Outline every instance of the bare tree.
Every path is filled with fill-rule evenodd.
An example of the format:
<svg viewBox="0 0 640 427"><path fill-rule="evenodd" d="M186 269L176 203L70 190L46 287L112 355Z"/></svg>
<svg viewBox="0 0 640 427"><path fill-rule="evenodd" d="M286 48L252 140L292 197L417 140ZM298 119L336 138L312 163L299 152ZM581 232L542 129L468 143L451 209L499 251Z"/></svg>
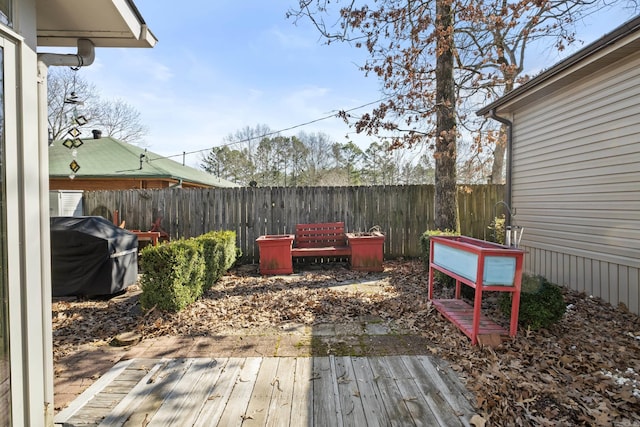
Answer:
<svg viewBox="0 0 640 427"><path fill-rule="evenodd" d="M370 5L347 1L342 2L338 26L324 21L335 2L328 0L300 0L298 9L289 12L289 16L309 18L327 41L347 41L367 50L370 58L361 67L366 74L373 74L381 80L386 97L372 112L355 118L345 112L340 113L347 122L352 122L358 132L381 137L391 132L390 140L393 147L412 146L416 144L428 144L434 148L436 165L435 226L440 229L458 229L456 177L456 95L454 75L454 16L456 11L451 0L411 1L383 0Z"/></svg>
<svg viewBox="0 0 640 427"><path fill-rule="evenodd" d="M80 129L85 137L89 135L91 129L100 129L105 136L110 136L129 143L139 143L148 132L148 128L142 123L140 113L133 107L123 100L107 100L101 99L95 85L83 78L79 71L75 71L68 68L56 67L50 69L48 75L48 121L50 136L53 140L64 139L71 128L78 126L76 119L82 115L88 122Z"/></svg>
<svg viewBox="0 0 640 427"><path fill-rule="evenodd" d="M247 126L225 137L223 140L223 145L231 145L237 149L246 149L245 151L249 157L249 160L253 162L258 145L263 138L268 137L275 134L270 128L270 127L264 124L258 124L252 127Z"/></svg>
<svg viewBox="0 0 640 427"><path fill-rule="evenodd" d="M377 143L373 142L363 153L363 168L361 172L361 176L364 184L369 185L387 185L408 184L412 183L410 178L414 169L414 165L405 158L409 151L401 150L391 150L388 142Z"/></svg>
<svg viewBox="0 0 640 427"><path fill-rule="evenodd" d="M364 154L360 148L356 144L351 141L342 144L336 143L332 144L331 151L336 169L342 169L346 171L346 175L347 181L341 185L360 185L361 183L360 177L361 163Z"/></svg>
<svg viewBox="0 0 640 427"><path fill-rule="evenodd" d="M465 114L483 104L507 93L531 77L523 74L527 55L534 43L546 45L549 50L561 51L576 41L575 23L587 16L615 6L636 9L636 0L613 2L602 0L548 0L538 1L522 0L514 1L495 0L486 2L476 2L465 5L464 17L455 24L456 40L456 64L459 69L457 85L466 100L473 100L467 105L459 105L459 113ZM474 124L470 113L466 121L469 131L474 132L478 135L477 143L492 147L493 160L490 178L493 183L502 183L506 145L505 127L496 130L494 121L481 121ZM484 133L479 130L489 128Z"/></svg>
<svg viewBox="0 0 640 427"><path fill-rule="evenodd" d="M77 74L79 73L68 68L55 67L49 70L47 83L48 87L48 122L50 137L54 140L63 139L71 128L76 125L73 123L74 115L82 115L88 118L94 115L93 109L99 98L96 87Z"/></svg>
<svg viewBox="0 0 640 427"><path fill-rule="evenodd" d="M527 76L521 76L526 49L535 38L547 38L559 50L574 40L574 22L606 4L606 0L491 0L484 2L464 0L383 0L365 3L348 0L299 0L297 9L289 11L289 16L298 19L309 19L328 43L342 41L367 50L369 57L360 68L368 75L374 75L381 81L385 98L370 112L357 117L345 112L340 115L359 132L389 138L395 148L424 144L433 149L436 165L436 228L453 228L457 227L456 182L457 138L465 128L470 132L479 125L472 126L465 105L470 106L475 102L485 103L511 89ZM495 170L499 170L504 153L504 139L500 135L488 134L495 137L476 140L493 145L496 161Z"/></svg>
<svg viewBox="0 0 640 427"><path fill-rule="evenodd" d="M119 140L131 143L137 143L142 141L144 137L148 132L148 127L142 124L141 115L139 111L122 99L117 99L113 100L99 100L95 109L91 127L99 129L106 135L113 137Z"/></svg>
<svg viewBox="0 0 640 427"><path fill-rule="evenodd" d="M374 142L364 151L352 142L342 144L333 142L328 135L321 133L309 134L302 132L293 137L284 136L262 137L253 154L248 154L247 138L212 148L202 160L200 167L210 173L222 178L245 185L251 185L252 180L257 186L292 186L315 185L337 186L350 185L381 185L433 183L434 171L432 163L426 155L420 155L420 151L400 150L391 150L388 142Z"/></svg>
<svg viewBox="0 0 640 427"><path fill-rule="evenodd" d="M320 132L310 134L302 132L298 134L298 138L307 148L306 156L304 159L304 171L301 177L300 184L305 185L319 185L329 169L331 164L331 147L334 143L328 135Z"/></svg>

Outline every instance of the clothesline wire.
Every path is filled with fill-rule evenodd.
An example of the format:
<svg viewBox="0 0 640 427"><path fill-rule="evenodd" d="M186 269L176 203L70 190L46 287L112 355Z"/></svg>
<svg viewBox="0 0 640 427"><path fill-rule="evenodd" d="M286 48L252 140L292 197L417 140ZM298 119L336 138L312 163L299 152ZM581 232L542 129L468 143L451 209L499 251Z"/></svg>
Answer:
<svg viewBox="0 0 640 427"><path fill-rule="evenodd" d="M211 147L178 154L149 159L147 160L151 161L195 154L203 152L210 151L214 148L229 146L250 141L254 139L260 139L302 127L332 118L336 118L339 112L337 112L326 116L278 130L251 137L229 142L215 147ZM375 104L379 103L391 98L392 97L386 97L345 110L340 111L346 113L353 111Z"/></svg>

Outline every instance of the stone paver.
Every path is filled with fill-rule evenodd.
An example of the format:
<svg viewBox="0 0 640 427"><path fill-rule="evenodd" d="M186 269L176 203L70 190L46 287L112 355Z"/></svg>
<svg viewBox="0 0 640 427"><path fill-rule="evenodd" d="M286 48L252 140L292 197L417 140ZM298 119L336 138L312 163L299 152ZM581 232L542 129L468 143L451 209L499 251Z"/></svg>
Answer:
<svg viewBox="0 0 640 427"><path fill-rule="evenodd" d="M365 334L372 335L385 335L390 333L390 330L388 326L384 324L380 323L366 323L364 328L365 330Z"/></svg>
<svg viewBox="0 0 640 427"><path fill-rule="evenodd" d="M333 330L334 328L335 335L339 336L346 335L360 335L365 333L365 329L362 324L355 322L354 323L340 324L335 324Z"/></svg>

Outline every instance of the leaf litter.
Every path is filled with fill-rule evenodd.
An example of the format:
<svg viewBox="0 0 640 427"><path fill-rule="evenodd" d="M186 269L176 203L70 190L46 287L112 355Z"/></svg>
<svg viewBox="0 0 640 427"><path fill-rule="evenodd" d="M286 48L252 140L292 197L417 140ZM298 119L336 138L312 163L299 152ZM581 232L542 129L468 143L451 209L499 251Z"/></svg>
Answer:
<svg viewBox="0 0 640 427"><path fill-rule="evenodd" d="M559 323L548 329L533 331L519 329L517 338L504 340L498 348L471 346L470 340L434 310L427 298L428 277L420 260L386 261L384 273L366 273L351 271L338 264L325 268L305 270L290 276L261 276L253 269L241 268L228 272L199 300L179 313L168 313L153 309L144 312L138 305L138 285L130 286L125 293L110 299L63 299L54 301L52 314L54 349L54 362L87 346L107 345L116 335L125 331L134 331L146 339L162 336L200 336L221 335L264 328L284 330L292 324L347 323L373 315L402 333L427 338L430 343L423 352L446 360L474 395L478 422L484 421L491 426L531 425L536 426L586 425L593 426L640 426L640 318L623 307L613 307L599 299L564 289L567 311ZM489 302L484 308L494 320L507 326L508 322ZM377 283L374 287L346 286L370 281Z"/></svg>

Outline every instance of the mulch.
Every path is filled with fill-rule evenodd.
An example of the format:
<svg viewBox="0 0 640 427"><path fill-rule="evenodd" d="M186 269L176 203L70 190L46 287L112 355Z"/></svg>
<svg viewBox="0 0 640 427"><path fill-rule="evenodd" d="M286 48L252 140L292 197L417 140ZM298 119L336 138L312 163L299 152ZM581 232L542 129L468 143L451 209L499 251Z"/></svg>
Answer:
<svg viewBox="0 0 640 427"><path fill-rule="evenodd" d="M125 331L135 332L145 339L170 336L204 336L234 334L263 329L270 331L293 324L314 325L330 323L345 324L370 317L382 322L391 330L400 332L405 340L414 337L420 352L446 360L474 395L479 419L493 426L533 425L548 426L571 425L622 426L640 425L640 318L623 307L614 307L596 298L566 290L564 294L567 310L563 318L550 328L536 331L520 330L516 338L505 340L498 347L472 346L470 340L439 314L427 299L427 276L419 260L386 261L384 273L352 272L340 264L301 269L291 276L261 277L254 266L244 266L230 271L199 300L179 313L168 313L153 309L144 312L138 304L139 287L132 286L122 295L108 299L55 300L53 304L54 363L88 347L108 346L115 336ZM490 306L486 310L500 323L507 324L508 320ZM375 287L349 287L348 284L375 282ZM338 351L328 347L322 351Z"/></svg>

